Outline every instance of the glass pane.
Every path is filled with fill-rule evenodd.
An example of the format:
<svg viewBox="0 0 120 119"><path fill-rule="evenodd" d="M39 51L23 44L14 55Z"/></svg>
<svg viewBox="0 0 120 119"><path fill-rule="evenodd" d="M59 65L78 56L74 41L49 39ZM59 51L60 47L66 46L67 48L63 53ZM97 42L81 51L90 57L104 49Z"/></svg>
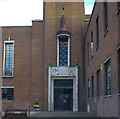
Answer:
<svg viewBox="0 0 120 119"><path fill-rule="evenodd" d="M68 66L68 39L66 38L60 38L59 46L60 44L59 49L59 65L62 66Z"/></svg>
<svg viewBox="0 0 120 119"><path fill-rule="evenodd" d="M4 68L3 72L4 70L4 75L7 76L12 76L13 68L13 57L14 53L13 55L14 52L13 43L6 43L5 46L5 63Z"/></svg>
<svg viewBox="0 0 120 119"><path fill-rule="evenodd" d="M111 71L110 60L105 64L106 70L106 95L110 95L111 93L111 79L110 81L111 75Z"/></svg>
<svg viewBox="0 0 120 119"><path fill-rule="evenodd" d="M73 80L71 79L55 79L54 82L54 88L73 88Z"/></svg>
<svg viewBox="0 0 120 119"><path fill-rule="evenodd" d="M12 88L2 88L2 99L7 100L13 100L14 98L14 89Z"/></svg>

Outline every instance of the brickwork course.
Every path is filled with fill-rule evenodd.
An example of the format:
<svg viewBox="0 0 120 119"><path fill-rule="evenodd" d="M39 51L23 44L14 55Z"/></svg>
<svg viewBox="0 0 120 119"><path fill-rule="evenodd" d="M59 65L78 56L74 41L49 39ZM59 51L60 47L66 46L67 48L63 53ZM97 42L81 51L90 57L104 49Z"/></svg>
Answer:
<svg viewBox="0 0 120 119"><path fill-rule="evenodd" d="M86 56L85 64L87 65L85 66L86 72L86 95L87 107L89 104L90 108L90 112L95 113L99 116L112 117L118 117L119 115L119 109L120 105L119 100L120 102L119 91L119 83L120 77L117 75L120 73L118 69L119 63L118 52L119 40L120 38L118 34L119 34L119 8L118 3L112 3L108 2L108 29L106 32L104 29L105 24L104 13L104 3L96 3L94 7L93 13L90 20L86 34L85 38ZM105 67L105 63L108 58L110 59L111 73L111 79L110 77L111 83L111 95L106 95L106 79L105 74L106 72ZM101 86L100 91L101 93L99 97L97 95L97 71L100 67L100 76ZM97 39L96 22L97 16L99 19L99 48L97 48ZM91 57L90 50L91 36L91 32L93 32L93 57ZM94 97L92 97L92 80L91 78L94 74ZM90 79L90 96L88 99L88 79ZM89 53L88 51L88 42L89 43ZM89 62L88 60L89 58Z"/></svg>
<svg viewBox="0 0 120 119"><path fill-rule="evenodd" d="M2 110L4 111L7 109L27 109L34 112L34 105L36 101L39 102L40 107L40 111L48 111L48 75L49 57L51 57L51 66L57 66L57 40L56 35L58 31L61 31L61 18L63 13L66 19L66 31L70 31L70 66L76 66L76 59L77 57L78 73L78 111L88 111L88 104L90 112L99 116L106 116L110 117L113 116L118 117L120 113L120 92L119 86L120 82L119 69L120 68L119 61L119 55L120 51L119 47L120 41L120 17L118 3L108 3L108 23L109 29L105 34L104 27L104 16L103 3L95 3L95 5L91 16L84 14L84 2L44 2L44 17L43 21L37 20L33 20L31 26L4 27L0 28L0 52L1 50L0 57L1 61L0 65L1 71L2 71L4 55L4 41L8 41L9 36L13 42L14 40L14 76L10 78L6 77L2 77L2 72L0 73L2 86L14 86L14 100L10 101L2 101ZM110 56L111 72L111 96L107 97L105 95L105 72L104 61ZM102 68L100 76L101 80L101 94L99 98L97 98L96 93L97 95L96 71L101 65L102 63ZM91 87L90 90L90 98L87 97L88 93L88 78L91 78L92 75L94 75L94 99L91 95ZM87 44L90 44L91 36L93 30L93 58L91 58L89 53L89 66L88 63L88 55ZM99 18L99 47L97 50L96 41L96 23L97 15ZM63 12L64 7L64 13ZM90 51L90 45L89 48Z"/></svg>

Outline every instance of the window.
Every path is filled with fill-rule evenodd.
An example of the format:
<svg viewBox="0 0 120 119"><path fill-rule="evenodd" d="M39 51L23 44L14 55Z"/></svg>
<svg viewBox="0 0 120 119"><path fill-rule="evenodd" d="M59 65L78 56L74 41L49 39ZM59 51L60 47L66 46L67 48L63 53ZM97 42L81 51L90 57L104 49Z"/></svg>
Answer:
<svg viewBox="0 0 120 119"><path fill-rule="evenodd" d="M100 69L98 69L97 74L97 96L99 97L101 93L101 87L100 74Z"/></svg>
<svg viewBox="0 0 120 119"><path fill-rule="evenodd" d="M99 20L97 16L96 23L96 30L97 42L97 50L99 47Z"/></svg>
<svg viewBox="0 0 120 119"><path fill-rule="evenodd" d="M60 38L59 41L59 66L68 66L68 38L66 37L64 38Z"/></svg>
<svg viewBox="0 0 120 119"><path fill-rule="evenodd" d="M118 51L118 94L120 94L120 48Z"/></svg>
<svg viewBox="0 0 120 119"><path fill-rule="evenodd" d="M90 79L88 79L88 98L90 98Z"/></svg>
<svg viewBox="0 0 120 119"><path fill-rule="evenodd" d="M92 82L92 97L94 97L94 74L91 78Z"/></svg>
<svg viewBox="0 0 120 119"><path fill-rule="evenodd" d="M3 72L3 76L13 76L13 65L14 51L14 43L12 42L5 42L4 49L4 61Z"/></svg>
<svg viewBox="0 0 120 119"><path fill-rule="evenodd" d="M87 44L88 56L88 66L89 64L89 43Z"/></svg>
<svg viewBox="0 0 120 119"><path fill-rule="evenodd" d="M6 87L2 88L2 100L8 101L6 100L10 101L8 100L14 100L14 88L8 88L10 87L4 88Z"/></svg>
<svg viewBox="0 0 120 119"><path fill-rule="evenodd" d="M93 32L91 32L91 57L93 57Z"/></svg>
<svg viewBox="0 0 120 119"><path fill-rule="evenodd" d="M108 29L108 3L106 2L104 2L104 19L105 31Z"/></svg>
<svg viewBox="0 0 120 119"><path fill-rule="evenodd" d="M106 86L106 95L111 95L111 72L110 59L105 63L105 72Z"/></svg>

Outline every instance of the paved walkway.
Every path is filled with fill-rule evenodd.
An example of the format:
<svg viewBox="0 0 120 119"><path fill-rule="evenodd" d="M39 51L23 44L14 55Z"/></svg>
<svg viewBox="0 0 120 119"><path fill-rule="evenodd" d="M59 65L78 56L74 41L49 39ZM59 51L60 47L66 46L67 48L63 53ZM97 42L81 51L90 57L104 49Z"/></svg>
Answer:
<svg viewBox="0 0 120 119"><path fill-rule="evenodd" d="M37 112L37 113L30 116L31 117L75 117L73 118L78 117L95 117L95 119L97 118L96 115L91 114L86 112Z"/></svg>

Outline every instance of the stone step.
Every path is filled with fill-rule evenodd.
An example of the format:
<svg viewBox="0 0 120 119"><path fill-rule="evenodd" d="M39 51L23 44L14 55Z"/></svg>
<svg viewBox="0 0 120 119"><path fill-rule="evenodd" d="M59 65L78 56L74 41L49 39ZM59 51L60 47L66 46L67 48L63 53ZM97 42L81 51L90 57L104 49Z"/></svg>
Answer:
<svg viewBox="0 0 120 119"><path fill-rule="evenodd" d="M75 117L77 118L78 117L98 117L95 115L90 113L84 112L37 112L29 116L32 117L73 117L71 118Z"/></svg>

